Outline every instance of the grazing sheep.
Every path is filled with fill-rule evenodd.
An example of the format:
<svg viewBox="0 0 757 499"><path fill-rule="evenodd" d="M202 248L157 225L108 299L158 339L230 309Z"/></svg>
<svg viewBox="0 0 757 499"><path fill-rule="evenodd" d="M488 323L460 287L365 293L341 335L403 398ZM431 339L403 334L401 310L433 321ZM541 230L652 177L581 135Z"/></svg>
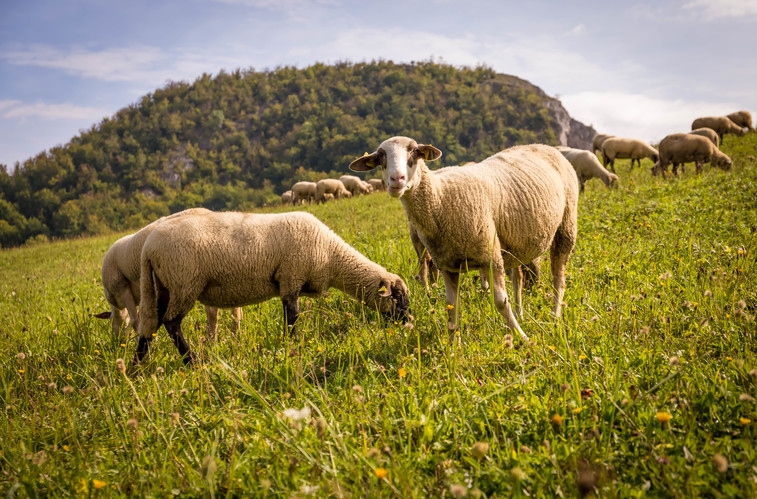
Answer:
<svg viewBox="0 0 757 499"><path fill-rule="evenodd" d="M752 118L751 113L743 110L728 114L727 117L736 124L753 132L755 129L752 124Z"/></svg>
<svg viewBox="0 0 757 499"><path fill-rule="evenodd" d="M341 181L336 179L324 179L318 181L316 185L316 196L315 198L318 203L325 202L324 195L328 193L333 195L337 199L344 197L352 197L352 194L349 192Z"/></svg>
<svg viewBox="0 0 757 499"><path fill-rule="evenodd" d="M211 213L181 217L159 225L146 239L141 256L142 277L141 286L142 297L135 362L142 361L154 333L163 323L187 365L194 360L181 331L181 322L196 301L216 307L235 307L262 302L277 296L282 300L286 322L292 333L299 313L299 296L321 296L334 287L375 309L387 317L405 319L409 305L408 290L402 279L362 255L311 214L299 212L275 214L256 214L232 212Z"/></svg>
<svg viewBox="0 0 757 499"><path fill-rule="evenodd" d="M598 134L593 137L592 143L592 151L594 154L601 153L602 149L602 143L608 138L613 137L613 135L605 134Z"/></svg>
<svg viewBox="0 0 757 499"><path fill-rule="evenodd" d="M317 190L317 186L315 182L301 181L296 183L292 186L293 198L292 203L296 205L305 202L310 203L316 199Z"/></svg>
<svg viewBox="0 0 757 499"><path fill-rule="evenodd" d="M708 138L714 143L716 147L720 148L720 138L715 130L707 127L703 127L687 132L696 135L700 135Z"/></svg>
<svg viewBox="0 0 757 499"><path fill-rule="evenodd" d="M368 194L372 191L372 187L366 182L356 176L350 175L342 175L339 180L343 183L345 187L351 194L355 196L363 194Z"/></svg>
<svg viewBox="0 0 757 499"><path fill-rule="evenodd" d="M385 192L386 190L386 186L383 181L382 179L369 179L368 182L372 187L374 192Z"/></svg>
<svg viewBox="0 0 757 499"><path fill-rule="evenodd" d="M635 160L640 167L640 159L647 157L654 162L658 161L659 155L658 151L654 148L642 141L637 139L614 137L608 137L602 144L602 151L605 167L609 166L611 171L615 173L614 164L616 159L631 159L632 168Z"/></svg>
<svg viewBox="0 0 757 499"><path fill-rule="evenodd" d="M696 162L696 172L701 172L701 164L707 162L726 170L731 168L732 162L730 158L719 150L712 141L704 136L684 133L674 133L663 138L659 145L660 159L651 172L655 175L659 172L666 173L668 164L672 164L672 171L675 175L679 164L683 169L683 164L687 162Z"/></svg>
<svg viewBox="0 0 757 499"><path fill-rule="evenodd" d="M111 311L94 315L99 318L110 318L113 334L116 338L120 336L121 328L129 318L135 331L138 324L137 305L140 301L140 256L145 241L150 234L162 223L182 217L211 213L205 208L194 208L179 212L169 216L160 218L133 234L125 236L114 243L106 253L102 263L101 274L106 299L111 306ZM217 330L218 309L214 307L206 307L207 325L207 334L211 337L215 337ZM239 330L242 313L238 307L231 311L234 319L235 332Z"/></svg>
<svg viewBox="0 0 757 499"><path fill-rule="evenodd" d="M610 172L603 167L594 153L590 151L560 146L556 147L571 164L576 172L580 187L580 191L584 191L585 182L593 178L598 178L605 183L607 187L617 186L618 182L618 176Z"/></svg>
<svg viewBox="0 0 757 499"><path fill-rule="evenodd" d="M735 123L729 118L725 116L715 116L711 117L703 117L695 119L692 123L691 130L706 127L715 130L722 143L723 135L726 133L731 133L741 137L747 132L740 126Z"/></svg>
<svg viewBox="0 0 757 499"><path fill-rule="evenodd" d="M289 190L284 192L281 196L281 200L282 204L293 204L293 194L292 190Z"/></svg>
<svg viewBox="0 0 757 499"><path fill-rule="evenodd" d="M393 137L383 142L374 153L354 160L349 166L352 171L369 171L381 165L390 196L401 200L409 221L443 275L448 309L448 327L452 341L459 322L458 284L460 272L466 269L484 271L494 277L490 283L496 308L505 319L508 326L526 338L511 308L505 287L505 270L514 267L513 278L514 298L517 314L522 317L521 290L523 285L519 266L529 263L550 249L554 290L553 316L560 317L565 284L565 268L577 237L577 208L579 189L576 175L570 163L553 147L542 145L517 146L498 153L475 165L457 168L445 168L432 175L424 161L438 160L442 152L431 145L423 145L408 137Z"/></svg>

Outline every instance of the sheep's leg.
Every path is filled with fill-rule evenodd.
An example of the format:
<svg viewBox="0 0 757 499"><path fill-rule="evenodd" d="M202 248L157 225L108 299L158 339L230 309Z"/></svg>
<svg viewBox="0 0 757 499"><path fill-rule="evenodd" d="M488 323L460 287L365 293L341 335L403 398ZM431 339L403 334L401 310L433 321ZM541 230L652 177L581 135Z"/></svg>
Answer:
<svg viewBox="0 0 757 499"><path fill-rule="evenodd" d="M285 318L287 325L287 329L290 335L296 335L295 327L295 323L299 315L299 298L298 294L289 294L281 297Z"/></svg>
<svg viewBox="0 0 757 499"><path fill-rule="evenodd" d="M206 335L208 339L212 339L216 338L218 327L218 319L219 311L218 307L206 305L205 307L207 324Z"/></svg>
<svg viewBox="0 0 757 499"><path fill-rule="evenodd" d="M236 307L231 310L232 317L234 324L234 330L233 328L234 333L239 333L241 330L241 321L243 316L242 307Z"/></svg>
<svg viewBox="0 0 757 499"><path fill-rule="evenodd" d="M515 315L517 318L522 320L523 316L522 297L523 281L524 281L523 270L522 266L520 265L510 269L510 276L513 287L513 296L515 308Z"/></svg>
<svg viewBox="0 0 757 499"><path fill-rule="evenodd" d="M112 305L110 316L113 337L118 340L121 336L122 327L126 323L128 326L127 322L129 318L127 310L125 308L119 309Z"/></svg>
<svg viewBox="0 0 757 499"><path fill-rule="evenodd" d="M552 313L555 318L559 318L561 314L562 303L565 287L565 278L567 263L574 246L576 237L575 232L571 233L561 228L556 232L550 252L552 276L553 276L554 298Z"/></svg>
<svg viewBox="0 0 757 499"><path fill-rule="evenodd" d="M520 327L511 307L510 301L506 292L505 273L503 270L494 269L493 273L492 290L495 306L500 314L502 315L510 329L519 333L526 342L529 338Z"/></svg>
<svg viewBox="0 0 757 499"><path fill-rule="evenodd" d="M165 321L164 325L169 335L173 341L179 352L185 365L189 365L194 363L193 356L181 330L181 324L185 315L183 313L175 318Z"/></svg>
<svg viewBox="0 0 757 499"><path fill-rule="evenodd" d="M524 288L531 288L537 285L539 280L540 274L540 257L538 257L528 264L524 266L524 277L523 282Z"/></svg>
<svg viewBox="0 0 757 499"><path fill-rule="evenodd" d="M446 301L448 316L448 324L449 340L451 344L455 337L459 324L458 288L459 282L459 273L442 270L442 274L445 286Z"/></svg>
<svg viewBox="0 0 757 499"><path fill-rule="evenodd" d="M130 288L126 287L119 295L120 302L123 303L129 317L129 322L134 330L136 331L138 326L138 313L133 294ZM120 313L123 323L125 320L124 311L122 310ZM120 324L119 329L120 331Z"/></svg>

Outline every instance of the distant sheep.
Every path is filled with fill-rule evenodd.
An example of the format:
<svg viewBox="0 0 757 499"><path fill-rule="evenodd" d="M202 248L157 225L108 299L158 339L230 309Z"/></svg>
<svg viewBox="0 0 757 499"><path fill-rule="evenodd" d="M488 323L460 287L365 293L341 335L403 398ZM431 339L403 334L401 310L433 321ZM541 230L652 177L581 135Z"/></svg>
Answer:
<svg viewBox="0 0 757 499"><path fill-rule="evenodd" d="M133 234L125 236L114 243L105 254L102 265L101 272L103 286L106 299L111 306L111 311L94 315L99 318L109 318L111 322L112 333L115 338L120 337L122 327L130 319L132 327L136 330L138 322L137 305L140 301L140 257L145 240L160 224L182 217L210 213L206 208L193 208L168 216L160 218ZM209 337L215 337L217 330L218 307L206 307L207 325L207 333ZM241 309L235 308L232 312L235 331L239 331L242 313Z"/></svg>
<svg viewBox="0 0 757 499"><path fill-rule="evenodd" d="M341 181L336 179L324 179L318 181L316 185L316 194L315 198L318 203L321 203L327 201L324 197L325 194L332 194L337 199L352 197L352 194L349 192Z"/></svg>
<svg viewBox="0 0 757 499"><path fill-rule="evenodd" d="M158 226L145 241L141 257L141 283L142 301L139 312L138 345L134 361L139 363L148 352L150 341L162 323L165 327L186 364L192 363L193 357L182 333L181 322L196 301L215 307L238 307L262 302L277 296L282 300L286 323L292 334L299 315L299 296L321 296L334 287L390 318L405 319L409 305L408 290L403 280L367 258L349 245L311 214L300 212L273 214L257 214L230 212L218 212L178 218Z"/></svg>
<svg viewBox="0 0 757 499"><path fill-rule="evenodd" d="M383 181L382 179L369 179L368 182L372 187L374 192L385 192L386 190L386 186Z"/></svg>
<svg viewBox="0 0 757 499"><path fill-rule="evenodd" d="M731 133L742 137L746 132L744 128L731 121L731 119L725 116L713 116L709 117L703 117L695 119L692 123L691 130L706 127L715 130L720 138L721 142L725 133Z"/></svg>
<svg viewBox="0 0 757 499"><path fill-rule="evenodd" d="M613 137L613 135L605 134L598 134L593 137L592 143L592 152L595 154L601 153L602 149L602 145L604 141L608 138Z"/></svg>
<svg viewBox="0 0 757 499"><path fill-rule="evenodd" d="M372 193L372 188L369 183L366 182L356 176L350 175L342 175L339 180L343 183L346 189L354 196Z"/></svg>
<svg viewBox="0 0 757 499"><path fill-rule="evenodd" d="M303 181L295 183L292 187L293 197L292 204L301 204L304 202L312 202L316 199L317 187L315 182Z"/></svg>
<svg viewBox="0 0 757 499"><path fill-rule="evenodd" d="M720 148L720 138L716 131L710 128L706 127L701 127L703 128L698 128L688 133L696 135L700 135L705 137L709 139L714 143L716 147Z"/></svg>
<svg viewBox="0 0 757 499"><path fill-rule="evenodd" d="M752 118L751 114L747 111L742 110L727 115L727 117L733 121L737 125L750 130L750 131L754 131L755 129L752 124Z"/></svg>
<svg viewBox="0 0 757 499"><path fill-rule="evenodd" d="M580 186L580 190L584 191L585 182L593 178L598 178L608 187L617 186L618 182L618 177L604 168L596 156L593 152L581 149L577 149L561 146L556 147L572 165L576 173Z"/></svg>
<svg viewBox="0 0 757 499"><path fill-rule="evenodd" d="M550 249L554 291L553 315L559 317L561 312L567 262L575 244L577 229L578 180L571 164L553 147L542 145L517 146L498 153L472 166L443 169L432 175L424 161L434 161L441 157L441 151L433 146L420 144L408 137L393 137L381 143L375 152L357 159L349 165L352 171L369 171L381 165L390 196L400 198L410 223L443 275L445 285L450 337L451 341L459 323L458 281L460 272L468 270L482 270L492 275L491 287L495 306L510 328L526 338L511 308L505 287L505 271L514 267L513 278L514 299L518 317L522 315L522 277L519 266L529 263Z"/></svg>
<svg viewBox="0 0 757 499"><path fill-rule="evenodd" d="M653 167L653 175L659 172L666 173L668 164L672 164L672 172L676 175L678 166L688 162L695 162L697 172L701 171L701 164L707 162L726 170L731 168L732 162L730 158L719 150L711 140L703 136L683 133L675 133L665 137L659 144L660 156L659 163Z"/></svg>
<svg viewBox="0 0 757 499"><path fill-rule="evenodd" d="M293 204L293 200L294 198L292 190L289 190L284 192L281 196L281 200L282 204Z"/></svg>
<svg viewBox="0 0 757 499"><path fill-rule="evenodd" d="M632 168L635 160L641 166L640 160L643 158L649 158L654 162L658 161L659 155L658 151L654 148L642 141L637 139L616 137L608 137L602 144L602 152L604 160L604 166L609 168L614 174L615 170L614 165L616 159L631 159Z"/></svg>

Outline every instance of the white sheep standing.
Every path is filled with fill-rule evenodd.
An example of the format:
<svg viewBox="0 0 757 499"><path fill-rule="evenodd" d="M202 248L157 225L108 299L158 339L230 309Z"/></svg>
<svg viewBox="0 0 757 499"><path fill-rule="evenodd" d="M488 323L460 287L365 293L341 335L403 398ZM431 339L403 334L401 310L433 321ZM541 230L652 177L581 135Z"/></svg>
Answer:
<svg viewBox="0 0 757 499"><path fill-rule="evenodd" d="M318 203L326 202L325 194L332 194L335 199L349 198L353 195L349 192L341 181L337 179L321 179L316 184L316 196L315 198Z"/></svg>
<svg viewBox="0 0 757 499"><path fill-rule="evenodd" d="M655 175L659 172L666 173L668 164L672 164L672 173L676 175L679 164L683 171L683 165L688 162L695 162L697 173L701 172L702 163L708 162L725 170L730 169L732 165L732 160L718 149L712 141L704 136L684 133L674 133L666 136L659 144L660 158L651 171Z"/></svg>
<svg viewBox="0 0 757 499"><path fill-rule="evenodd" d="M440 159L442 152L433 146L420 144L408 137L393 137L384 141L375 152L354 160L349 166L352 171L369 171L381 165L389 196L400 198L409 221L443 275L448 309L450 340L454 338L459 322L458 284L460 272L466 270L483 270L493 277L490 283L496 308L505 319L508 326L526 338L511 308L505 287L505 271L511 267L517 315L522 316L521 296L523 279L519 269L550 249L554 291L553 315L560 316L565 285L565 269L577 236L577 207L579 191L578 181L572 166L554 147L542 145L517 146L498 153L470 167L447 168L432 175L424 162Z"/></svg>
<svg viewBox="0 0 757 499"><path fill-rule="evenodd" d="M593 178L598 178L608 187L618 186L618 177L604 168L594 153L590 151L562 146L556 147L571 164L575 170L580 186L580 191L584 192L585 182Z"/></svg>
<svg viewBox="0 0 757 499"><path fill-rule="evenodd" d="M601 153L602 149L602 143L608 138L613 137L613 135L607 134L596 134L592 141L592 151L594 154Z"/></svg>
<svg viewBox="0 0 757 499"><path fill-rule="evenodd" d="M142 278L141 283L142 301L139 312L138 343L135 362L141 361L149 347L149 343L160 325L164 325L186 363L192 363L192 355L181 331L181 322L197 300L206 305L223 308L259 303L278 296L282 301L287 325L293 331L299 313L299 296L322 296L333 286L386 316L401 319L406 317L409 304L407 287L402 279L362 255L311 214L300 212L273 214L258 214L231 212L212 212L178 218L158 225L145 241L141 257Z"/></svg>
<svg viewBox="0 0 757 499"><path fill-rule="evenodd" d="M366 194L370 194L372 191L372 186L368 183L356 176L350 175L342 175L339 179L344 185L347 190L354 196Z"/></svg>
<svg viewBox="0 0 757 499"><path fill-rule="evenodd" d="M316 199L317 187L315 182L301 181L296 183L292 186L293 198L292 203L296 205L305 202L310 203Z"/></svg>
<svg viewBox="0 0 757 499"><path fill-rule="evenodd" d="M692 123L691 128L692 130L704 127L710 128L716 131L720 138L721 142L725 133L731 133L742 137L746 132L743 127L735 123L728 116L709 116L695 119Z"/></svg>
<svg viewBox="0 0 757 499"><path fill-rule="evenodd" d="M103 286L106 299L111 306L111 311L95 314L96 318L110 318L114 337L120 337L122 325L128 325L130 320L132 326L136 331L138 323L137 306L140 301L140 281L141 269L140 257L145 240L161 223L181 217L205 214L211 211L204 208L192 208L158 219L135 233L122 237L111 246L104 256L101 272ZM206 309L207 323L207 333L209 337L215 337L217 329L218 308L209 305ZM233 308L232 313L234 321L234 330L239 331L242 315L241 308Z"/></svg>
<svg viewBox="0 0 757 499"><path fill-rule="evenodd" d="M292 190L289 190L282 193L281 198L281 203L284 204L293 204L293 199L294 199Z"/></svg>
<svg viewBox="0 0 757 499"><path fill-rule="evenodd" d="M615 159L631 159L631 166L632 168L635 160L641 167L641 159L649 157L655 163L659 158L659 154L656 149L644 142L638 139L615 137L608 137L602 143L602 152L605 168L609 165L609 169L614 173L615 171L614 167Z"/></svg>

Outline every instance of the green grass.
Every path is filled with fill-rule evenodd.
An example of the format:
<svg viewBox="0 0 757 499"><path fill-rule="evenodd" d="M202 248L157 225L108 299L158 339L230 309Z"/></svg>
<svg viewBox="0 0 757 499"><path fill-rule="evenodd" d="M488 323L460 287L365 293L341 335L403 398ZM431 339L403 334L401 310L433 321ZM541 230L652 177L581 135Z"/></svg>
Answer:
<svg viewBox="0 0 757 499"><path fill-rule="evenodd" d="M13 496L108 495L165 496L447 496L466 491L468 496L575 496L594 489L602 496L757 496L756 323L757 133L742 138L727 137L723 147L734 159L733 171L708 170L696 177L691 166L681 179L651 178L648 161L641 170L620 162L621 188L610 191L594 179L580 199L579 239L569 266L565 316L556 322L549 315L551 295L546 262L539 288L525 293L523 328L534 341L507 348L504 322L470 273L462 281L462 345L448 345L442 281L427 294L414 279L416 264L400 202L381 194L307 208L363 253L404 277L411 290L412 327L392 324L337 291L318 300L303 299L299 336L286 338L280 300L244 308L243 331L234 337L229 316L223 313L218 341L204 339L205 317L199 304L184 322L185 335L201 361L195 369L184 368L172 343L161 329L143 371L128 377L117 370L117 358L131 359L136 342L111 339L107 322L90 316L107 309L98 275L103 254L120 234L0 251L0 401L5 408L0 420L0 488ZM285 418L285 409L310 408L310 415L300 422ZM668 423L659 422L658 412L672 415Z"/></svg>

